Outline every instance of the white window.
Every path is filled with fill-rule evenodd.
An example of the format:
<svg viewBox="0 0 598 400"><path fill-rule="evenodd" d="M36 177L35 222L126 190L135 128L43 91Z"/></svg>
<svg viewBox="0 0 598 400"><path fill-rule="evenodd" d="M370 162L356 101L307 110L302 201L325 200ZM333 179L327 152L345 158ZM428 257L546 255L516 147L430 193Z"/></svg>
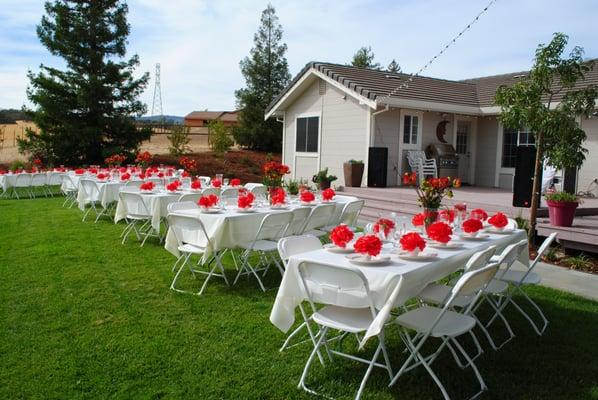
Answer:
<svg viewBox="0 0 598 400"><path fill-rule="evenodd" d="M313 117L298 117L296 120L296 152L309 153L318 153L319 133L319 117L315 116Z"/></svg>
<svg viewBox="0 0 598 400"><path fill-rule="evenodd" d="M403 118L403 144L410 144L414 145L418 143L418 135L419 123L420 123L418 115L412 115L406 114Z"/></svg>
<svg viewBox="0 0 598 400"><path fill-rule="evenodd" d="M533 133L528 129L520 129L518 133L518 145L521 146L534 146L535 144L535 139Z"/></svg>

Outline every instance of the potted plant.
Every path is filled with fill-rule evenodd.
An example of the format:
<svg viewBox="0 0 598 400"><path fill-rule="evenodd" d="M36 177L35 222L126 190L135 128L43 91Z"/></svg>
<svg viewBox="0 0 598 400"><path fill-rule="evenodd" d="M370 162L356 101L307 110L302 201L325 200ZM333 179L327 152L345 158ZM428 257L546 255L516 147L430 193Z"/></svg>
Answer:
<svg viewBox="0 0 598 400"><path fill-rule="evenodd" d="M403 177L403 184L407 186L414 186L418 197L418 202L421 207L424 208L424 212L421 214L424 219L424 224L426 228L431 224L436 221L441 204L444 197L453 198L453 188L457 188L461 187L461 181L457 178L453 179L449 177L433 178L427 178L417 186L417 174L413 172L411 173L405 173Z"/></svg>
<svg viewBox="0 0 598 400"><path fill-rule="evenodd" d="M351 159L343 164L343 168L344 176L345 186L350 187L360 187L361 185L364 169L364 165L363 161L359 160L355 160Z"/></svg>
<svg viewBox="0 0 598 400"><path fill-rule="evenodd" d="M286 186L287 190L290 195L296 195L299 193L300 181L298 180L290 179L285 183L285 188Z"/></svg>
<svg viewBox="0 0 598 400"><path fill-rule="evenodd" d="M331 182L336 181L337 177L333 175L328 175L328 168L324 168L326 169L321 170L315 175L312 178L312 182L317 184L320 190L324 190L325 189L330 188Z"/></svg>
<svg viewBox="0 0 598 400"><path fill-rule="evenodd" d="M576 195L566 192L554 191L545 195L546 200L549 210L549 219L551 225L556 226L571 227L575 215L575 211L579 204L579 200Z"/></svg>

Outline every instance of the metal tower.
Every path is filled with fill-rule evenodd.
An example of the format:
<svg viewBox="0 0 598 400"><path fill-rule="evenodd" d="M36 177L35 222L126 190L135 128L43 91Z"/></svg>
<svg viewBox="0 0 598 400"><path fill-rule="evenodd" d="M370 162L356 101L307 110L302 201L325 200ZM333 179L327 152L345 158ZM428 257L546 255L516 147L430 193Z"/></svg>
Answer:
<svg viewBox="0 0 598 400"><path fill-rule="evenodd" d="M155 67L155 74L154 89L152 107L151 112L151 116L163 116L162 101L161 93L160 72L160 65L158 62Z"/></svg>

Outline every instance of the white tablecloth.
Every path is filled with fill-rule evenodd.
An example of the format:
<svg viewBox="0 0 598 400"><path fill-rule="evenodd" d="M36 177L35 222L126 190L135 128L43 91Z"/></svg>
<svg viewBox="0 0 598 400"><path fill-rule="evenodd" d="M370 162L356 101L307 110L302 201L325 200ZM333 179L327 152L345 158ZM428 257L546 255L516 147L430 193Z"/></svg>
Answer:
<svg viewBox="0 0 598 400"><path fill-rule="evenodd" d="M0 175L0 186L3 190L3 192L7 192L6 191L14 186L17 175L18 174L3 174L5 175Z"/></svg>
<svg viewBox="0 0 598 400"><path fill-rule="evenodd" d="M97 182L99 192L97 198L90 198L96 196L87 196L85 192L80 185L78 191L77 195L77 199L78 205L81 210L84 210L86 205L93 201L99 201L103 208L107 208L110 203L117 202L119 198L119 192L122 187L124 187L124 183L120 182Z"/></svg>
<svg viewBox="0 0 598 400"><path fill-rule="evenodd" d="M351 264L344 254L332 253L322 249L301 254L290 258L270 316L270 321L281 330L285 332L293 325L295 317L295 309L302 301L307 300L298 271L298 267L301 262L311 262L341 267L352 266L362 271L368 282L375 306L380 312L367 333L366 338L377 335L383 328L392 308L403 304L409 299L414 297L427 285L463 268L468 259L476 252L486 248L490 245L496 245L498 253L508 245L526 238L526 231L520 230L508 235L491 234L488 240L480 241L463 241L464 247L458 250L441 250L429 248L429 251L438 253L438 259L432 262L422 262L406 261L393 256L390 263L386 266L374 266L364 267ZM521 256L519 261L525 265L529 265L528 254L526 250ZM392 244L386 244L382 253L388 253L392 248ZM331 296L329 304L334 304L334 300Z"/></svg>
<svg viewBox="0 0 598 400"><path fill-rule="evenodd" d="M169 203L177 202L182 193L171 194L167 193L146 194L131 190L136 193L140 193L145 204L152 216L151 225L159 233L160 227L161 219L168 214L167 207ZM115 212L115 223L117 223L125 218L127 214L126 206L119 200Z"/></svg>

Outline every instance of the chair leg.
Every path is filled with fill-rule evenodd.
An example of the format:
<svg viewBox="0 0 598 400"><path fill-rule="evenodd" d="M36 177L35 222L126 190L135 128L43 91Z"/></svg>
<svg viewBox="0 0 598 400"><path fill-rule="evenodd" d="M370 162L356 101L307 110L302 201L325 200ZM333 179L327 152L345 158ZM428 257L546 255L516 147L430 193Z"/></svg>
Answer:
<svg viewBox="0 0 598 400"><path fill-rule="evenodd" d="M478 369L471 358L470 357L455 338L450 339L452 340L455 346L459 349L462 354L467 360L478 380L481 388L479 392L471 398L475 398L477 397L483 392L487 390L487 387Z"/></svg>
<svg viewBox="0 0 598 400"><path fill-rule="evenodd" d="M498 317L503 321L503 323L507 329L509 336L504 342L497 346L497 350L501 348L515 337L515 335L510 325L507 320L502 313L502 312L508 303L508 301L505 301L498 307L491 297L487 296L483 296L494 310L496 312L492 318L485 326L488 329L494 320Z"/></svg>
<svg viewBox="0 0 598 400"><path fill-rule="evenodd" d="M298 388L301 388L307 392L313 394L317 394L316 392L308 388L305 384L305 380L310 366L315 356L326 337L328 329L328 327L324 327L321 332L321 335L310 355L302 373L298 386Z"/></svg>
<svg viewBox="0 0 598 400"><path fill-rule="evenodd" d="M549 323L547 319L539 306L522 290L520 286L515 286L516 290L535 308L538 314L541 318L543 322L543 325L541 329L538 326L533 320L514 300L511 295L509 298L510 301L516 308L528 321L536 333L540 336L542 336L546 329Z"/></svg>

